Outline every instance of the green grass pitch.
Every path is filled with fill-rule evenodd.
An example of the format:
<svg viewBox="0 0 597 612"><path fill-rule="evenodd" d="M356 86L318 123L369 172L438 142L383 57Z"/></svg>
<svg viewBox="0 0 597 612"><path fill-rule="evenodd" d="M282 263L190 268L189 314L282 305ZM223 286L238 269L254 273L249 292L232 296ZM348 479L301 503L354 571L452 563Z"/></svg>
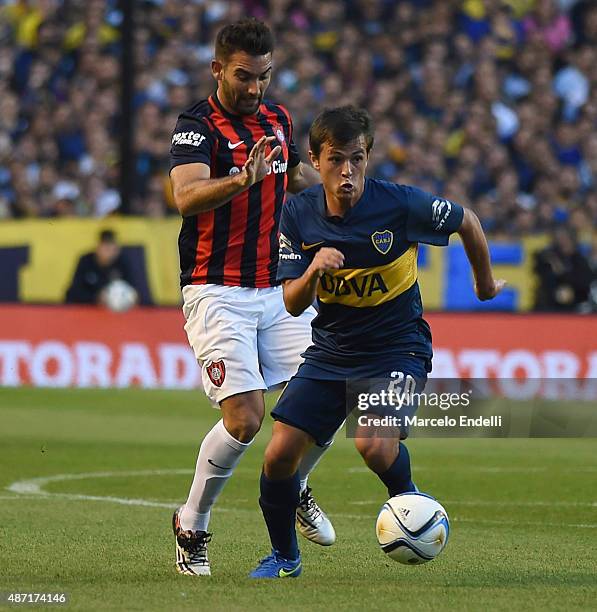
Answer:
<svg viewBox="0 0 597 612"><path fill-rule="evenodd" d="M299 580L249 581L247 574L268 550L266 532L257 503L259 470L264 446L269 437L270 417L213 511L212 577L195 579L175 574L173 538L170 526L172 509L186 497L199 440L218 416L199 392L88 390L0 389L0 591L69 592L69 610L328 610L430 610L597 609L597 444L595 439L492 440L488 439L414 439L409 442L415 480L421 489L435 495L447 508L451 521L450 542L436 561L421 567L401 566L386 558L375 543L374 517L387 496L380 482L365 469L350 440L341 435L312 477L315 496L333 520L339 537L336 545L326 549L301 540L305 571Z"/></svg>

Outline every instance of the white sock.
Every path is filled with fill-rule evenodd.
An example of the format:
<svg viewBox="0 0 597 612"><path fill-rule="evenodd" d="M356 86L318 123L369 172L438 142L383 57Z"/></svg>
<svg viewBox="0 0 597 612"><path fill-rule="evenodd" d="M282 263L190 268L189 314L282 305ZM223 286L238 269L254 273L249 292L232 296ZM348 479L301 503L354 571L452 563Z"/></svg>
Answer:
<svg viewBox="0 0 597 612"><path fill-rule="evenodd" d="M300 488L301 495L305 491L310 473L312 472L319 462L323 455L331 445L333 441L323 447L314 444L303 457L299 466Z"/></svg>
<svg viewBox="0 0 597 612"><path fill-rule="evenodd" d="M221 419L208 433L203 440L198 454L195 473L187 501L180 515L180 523L183 530L198 530L207 531L211 509L216 500L240 459L251 443L242 443L235 439L225 428Z"/></svg>

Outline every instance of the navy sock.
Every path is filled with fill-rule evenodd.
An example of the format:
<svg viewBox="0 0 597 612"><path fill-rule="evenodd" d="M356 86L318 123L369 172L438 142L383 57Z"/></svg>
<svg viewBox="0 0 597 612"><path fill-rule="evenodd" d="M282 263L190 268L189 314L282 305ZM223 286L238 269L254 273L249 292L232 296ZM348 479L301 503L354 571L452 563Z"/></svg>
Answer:
<svg viewBox="0 0 597 612"><path fill-rule="evenodd" d="M262 470L260 481L260 496L259 501L270 536L272 547L287 559L298 559L299 553L295 525L295 517L300 498L300 479L298 471L291 477L281 480L272 480L266 477Z"/></svg>
<svg viewBox="0 0 597 612"><path fill-rule="evenodd" d="M410 492L414 492L416 489L411 479L411 473L410 458L408 450L404 444L399 442L399 453L396 459L388 469L388 470L378 475L379 477L386 486L391 497L402 493Z"/></svg>

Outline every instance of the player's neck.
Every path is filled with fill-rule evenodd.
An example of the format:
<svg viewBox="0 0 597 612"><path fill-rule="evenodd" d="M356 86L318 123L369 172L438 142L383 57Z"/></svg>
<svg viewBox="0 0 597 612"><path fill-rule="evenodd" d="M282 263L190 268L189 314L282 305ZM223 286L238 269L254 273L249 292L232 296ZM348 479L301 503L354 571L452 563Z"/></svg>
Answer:
<svg viewBox="0 0 597 612"><path fill-rule="evenodd" d="M214 96L221 107L228 113L232 115L237 116L242 119L243 115L242 115L231 106L229 104L226 100L226 96L218 89L217 89Z"/></svg>

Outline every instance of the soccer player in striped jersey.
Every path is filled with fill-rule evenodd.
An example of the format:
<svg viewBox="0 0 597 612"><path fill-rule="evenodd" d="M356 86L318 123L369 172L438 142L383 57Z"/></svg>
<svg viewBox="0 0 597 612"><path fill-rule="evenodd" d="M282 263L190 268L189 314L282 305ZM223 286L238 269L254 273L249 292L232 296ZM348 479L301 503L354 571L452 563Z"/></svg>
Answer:
<svg viewBox="0 0 597 612"><path fill-rule="evenodd" d="M273 37L266 25L251 18L225 26L217 35L212 71L218 87L214 94L181 113L172 138L170 175L176 205L183 218L179 241L184 316L186 333L202 370L203 387L212 402L220 406L223 418L207 433L200 446L194 477L186 504L174 513L173 526L176 542L176 569L186 575L209 575L211 571L207 555L208 525L212 506L261 425L264 414L264 391L288 381L297 369L311 338L310 323L316 312L309 307L298 317L291 317L285 309L277 277L278 251L278 225L287 190L295 193L320 182L319 173L302 163L293 140L293 123L286 108L263 98L272 74ZM335 541L334 528L312 497L306 479L326 448L317 448L301 462L301 501L296 514L297 525L302 534L318 544L329 545Z"/></svg>

